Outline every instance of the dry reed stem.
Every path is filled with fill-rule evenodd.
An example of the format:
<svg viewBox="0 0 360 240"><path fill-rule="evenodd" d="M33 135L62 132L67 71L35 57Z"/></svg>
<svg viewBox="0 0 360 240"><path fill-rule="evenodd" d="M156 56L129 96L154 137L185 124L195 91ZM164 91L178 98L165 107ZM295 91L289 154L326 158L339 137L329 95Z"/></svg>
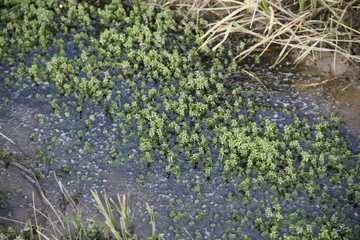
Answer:
<svg viewBox="0 0 360 240"><path fill-rule="evenodd" d="M341 75L342 76L338 76L326 79L320 82L316 83L307 84L297 85L292 85L292 87L308 87L322 85L331 81L340 79L345 78L346 78L345 76Z"/></svg>
<svg viewBox="0 0 360 240"><path fill-rule="evenodd" d="M244 69L243 72L244 72L250 76L251 77L258 81L262 86L265 90L267 94L271 97L271 94L265 84L261 81L259 77L258 77L253 73L251 73Z"/></svg>
<svg viewBox="0 0 360 240"><path fill-rule="evenodd" d="M347 12L351 8L355 8L353 5L359 0L354 0L350 3L346 3L342 1L333 1L321 0L317 2L316 9L312 9L309 2L308 8L301 13L297 13L291 10L298 3L297 1L282 3L285 2L280 0L256 1L243 1L245 2L227 0L209 1L197 1L186 0L184 1L179 1L191 6L191 10L199 15L210 12L216 15L223 15L222 19L208 24L208 29L202 37L205 40L199 48L200 49L211 42L217 40L219 41L212 50L219 48L229 37L232 33L239 33L252 36L260 40L238 55L236 58L243 59L260 47L267 49L273 45L280 45L282 48L274 64L281 62L292 50L297 49L301 51L295 60L295 64L301 61L307 56L316 52L332 52L336 55L341 55L350 60L360 60L360 56L351 54L340 44L348 44L355 43L360 44L359 31L350 27L343 22ZM323 17L324 11L331 15ZM338 31L341 27L342 31Z"/></svg>
<svg viewBox="0 0 360 240"><path fill-rule="evenodd" d="M70 195L60 180L59 181L55 173L54 176L55 174L55 179L58 184L59 187L61 192L63 195L69 202L73 208L74 209L77 211L79 210L77 204L75 203Z"/></svg>
<svg viewBox="0 0 360 240"><path fill-rule="evenodd" d="M2 133L0 131L0 136L1 136L13 144L15 145L17 144L8 137Z"/></svg>

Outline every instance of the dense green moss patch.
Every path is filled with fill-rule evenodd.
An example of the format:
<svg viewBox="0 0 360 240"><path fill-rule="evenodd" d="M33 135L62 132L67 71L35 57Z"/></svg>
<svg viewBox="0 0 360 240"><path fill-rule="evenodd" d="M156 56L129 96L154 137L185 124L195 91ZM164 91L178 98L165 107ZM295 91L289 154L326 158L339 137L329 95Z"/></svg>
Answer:
<svg viewBox="0 0 360 240"><path fill-rule="evenodd" d="M342 238L353 239L360 234L359 223L359 157L348 146L348 141L339 129L340 120L333 114L329 120L305 116L294 107L279 108L266 99L267 93L245 86L251 81L233 57L234 46L223 46L213 53L207 46L198 51L204 19L197 26L192 20L169 9L150 4L124 5L115 0L100 9L82 2L76 5L55 1L28 1L10 4L1 13L0 53L3 71L0 76L3 99L14 96L8 93L19 91L33 101L47 106L49 113L36 115L42 130L35 130L29 137L40 146L37 158L41 168L44 160L51 163L51 168L64 178L68 175L80 182L94 182L102 176L91 175L91 169L81 168L75 161L87 162L95 168L101 165L117 166L135 173L138 183L154 188L154 196L162 190L177 193L176 200L168 196L161 197L166 206L159 209L159 230L171 239L186 239L190 235L195 239L337 239ZM156 181L162 181L165 186L158 186ZM177 187L182 189L172 189L172 183ZM210 199L214 192L217 198Z"/></svg>

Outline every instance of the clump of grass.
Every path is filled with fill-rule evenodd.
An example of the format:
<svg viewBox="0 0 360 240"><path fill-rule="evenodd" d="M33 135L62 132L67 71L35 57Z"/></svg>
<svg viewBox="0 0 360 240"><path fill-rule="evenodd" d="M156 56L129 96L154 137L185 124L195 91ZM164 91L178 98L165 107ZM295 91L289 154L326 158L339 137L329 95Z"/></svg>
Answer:
<svg viewBox="0 0 360 240"><path fill-rule="evenodd" d="M3 239L56 239L107 239L128 240L134 240L141 239L133 232L135 215L130 206L130 194L124 195L117 195L117 202L105 194L100 195L95 189L91 191L96 203L96 207L104 218L104 222L91 218L86 220L82 217L82 213L78 203L74 201L60 181L57 181L66 206L59 209L43 194L42 197L47 206L45 211L41 211L35 204L34 195L33 193L33 208L34 212L32 221L22 222L12 219L0 217L1 219L19 223L24 225L23 229L19 232L11 228L0 228L0 238ZM146 239L154 240L158 240L162 239L162 235L155 234L155 217L152 209L146 202L146 208L150 216L150 222L152 230L152 235ZM119 217L119 224L117 223L116 218L117 214Z"/></svg>
<svg viewBox="0 0 360 240"><path fill-rule="evenodd" d="M260 50L261 55L271 47L275 45L282 47L279 55L274 64L279 64L292 50L297 50L298 54L294 62L297 63L304 59L307 55L312 54L316 61L316 52L330 52L335 55L342 55L351 60L360 61L360 56L352 51L356 45L360 45L360 33L357 29L356 23L353 22L352 16L357 14L356 1L344 1L314 0L309 1L299 0L268 0L254 1L250 0L238 1L223 0L209 1L184 0L182 1L171 1L171 3L181 7L186 6L190 7L191 11L199 17L204 16L214 20L209 23L208 29L202 38L206 39L200 48L205 46L214 41L219 42L211 49L215 50L219 47L234 34L239 34L242 36L250 36L255 37L256 41L244 51L240 52L237 56L238 59L243 59L250 54Z"/></svg>
<svg viewBox="0 0 360 240"><path fill-rule="evenodd" d="M131 211L129 202L131 197L124 195L121 197L117 194L118 202L115 201L108 197L105 192L103 196L104 202L103 204L97 191L93 190L91 192L96 202L96 206L105 218L105 223L107 228L113 235L117 239L132 239L133 227L134 213ZM117 224L114 214L114 210L121 215L119 222L120 230Z"/></svg>

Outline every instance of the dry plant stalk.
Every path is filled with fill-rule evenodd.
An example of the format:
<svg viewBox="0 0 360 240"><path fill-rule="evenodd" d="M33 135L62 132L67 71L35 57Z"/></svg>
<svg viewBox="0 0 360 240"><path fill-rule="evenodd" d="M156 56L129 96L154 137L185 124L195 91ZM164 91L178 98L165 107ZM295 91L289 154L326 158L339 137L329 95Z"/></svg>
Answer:
<svg viewBox="0 0 360 240"><path fill-rule="evenodd" d="M345 78L347 77L345 76L341 75L343 76L338 76L326 79L320 82L316 83L307 84L297 85L292 85L292 87L308 87L322 85L331 81L340 79Z"/></svg>
<svg viewBox="0 0 360 240"><path fill-rule="evenodd" d="M302 61L305 57L316 52L332 52L336 55L341 55L350 60L360 61L360 55L351 54L347 48L352 44L360 44L360 31L357 30L346 24L345 19L348 12L357 10L355 5L359 0L354 0L350 2L341 1L315 0L308 1L304 3L303 1L265 0L254 1L250 0L239 1L231 0L206 0L202 1L198 0L176 0L171 1L166 1L166 5L185 6L190 7L190 12L195 13L198 17L208 13L221 18L209 23L207 32L202 37L206 41L199 47L201 48L213 41L217 39L218 43L212 49L215 50L228 40L230 35L236 33L252 36L260 40L241 53L237 57L240 61L261 47L264 51L260 53L260 57L270 46L277 45L282 48L274 64L280 63L294 48L300 51L294 63Z"/></svg>
<svg viewBox="0 0 360 240"><path fill-rule="evenodd" d="M1 136L13 144L16 145L16 143L8 137L2 133L0 131L0 136Z"/></svg>

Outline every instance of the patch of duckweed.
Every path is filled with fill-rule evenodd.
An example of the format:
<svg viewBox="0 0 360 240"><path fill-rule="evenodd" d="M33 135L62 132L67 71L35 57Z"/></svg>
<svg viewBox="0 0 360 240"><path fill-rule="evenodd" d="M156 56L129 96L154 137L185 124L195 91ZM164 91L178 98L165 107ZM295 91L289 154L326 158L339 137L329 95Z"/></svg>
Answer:
<svg viewBox="0 0 360 240"><path fill-rule="evenodd" d="M84 2L73 4L68 2L27 0L3 3L0 39L2 70L0 81L3 100L9 98L9 92L18 92L31 100L47 106L47 113L36 115L41 127L31 134L31 140L39 144L38 162L47 161L61 177L73 176L76 182L93 182L96 186L96 179L101 179L101 172L94 173L94 169L107 164L135 173L138 183L153 189L155 195L164 189L162 208L158 208L159 230L170 238L221 239L353 239L360 235L359 216L360 185L359 180L359 157L349 147L348 139L339 129L339 119L334 115L328 120L303 114L292 106L280 108L267 99L267 93L246 86L251 81L233 57L245 45L220 47L215 53L207 46L198 51L204 20L195 25L192 19L151 3L126 5L115 0L99 9ZM87 167L80 168L77 160ZM165 193L174 193L175 199ZM6 104L14 104L10 98ZM159 186L157 180L165 185Z"/></svg>

